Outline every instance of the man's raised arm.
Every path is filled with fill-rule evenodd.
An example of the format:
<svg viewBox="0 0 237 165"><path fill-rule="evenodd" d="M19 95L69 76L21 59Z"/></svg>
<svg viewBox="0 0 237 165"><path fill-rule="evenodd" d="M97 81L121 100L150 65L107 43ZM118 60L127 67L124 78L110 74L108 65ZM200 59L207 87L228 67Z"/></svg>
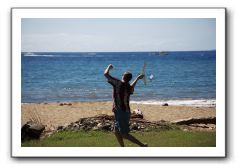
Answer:
<svg viewBox="0 0 237 165"><path fill-rule="evenodd" d="M143 78L145 76L143 75L139 75L131 84L132 89L134 90L136 84L138 80Z"/></svg>
<svg viewBox="0 0 237 165"><path fill-rule="evenodd" d="M115 85L119 83L119 80L111 76L109 73L110 70L113 69L113 65L111 64L109 64L107 68L106 68L104 72L104 75L107 79L109 84L110 82L111 85Z"/></svg>
<svg viewBox="0 0 237 165"><path fill-rule="evenodd" d="M109 76L109 72L112 68L113 70L113 65L111 64L110 63L106 69L105 68L104 75L105 77L109 78L110 74Z"/></svg>

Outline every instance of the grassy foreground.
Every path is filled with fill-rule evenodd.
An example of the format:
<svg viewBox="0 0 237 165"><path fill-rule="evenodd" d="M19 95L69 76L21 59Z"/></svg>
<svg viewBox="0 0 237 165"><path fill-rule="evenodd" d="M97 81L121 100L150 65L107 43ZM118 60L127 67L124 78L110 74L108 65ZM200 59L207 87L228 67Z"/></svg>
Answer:
<svg viewBox="0 0 237 165"><path fill-rule="evenodd" d="M148 132L142 132L130 133L141 141L148 143L149 147L216 147L216 132L204 132L206 131L201 132L199 131L187 132L180 130L171 130L157 131L153 130ZM22 143L22 147L120 147L113 133L112 132L94 131L87 131L89 132L81 131L74 132L72 131L65 131L56 133L49 137L42 139L44 140L39 140L29 141ZM125 146L132 147L137 146L126 140L125 141Z"/></svg>

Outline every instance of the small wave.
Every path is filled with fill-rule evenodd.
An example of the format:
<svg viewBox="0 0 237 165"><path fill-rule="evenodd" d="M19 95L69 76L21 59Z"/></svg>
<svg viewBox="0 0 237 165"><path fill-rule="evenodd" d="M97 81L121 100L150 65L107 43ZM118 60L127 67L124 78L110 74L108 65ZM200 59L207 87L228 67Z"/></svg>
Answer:
<svg viewBox="0 0 237 165"><path fill-rule="evenodd" d="M59 55L47 54L39 54L28 52L29 53L24 53L24 56L37 57L41 57L39 56L44 57L59 57Z"/></svg>
<svg viewBox="0 0 237 165"><path fill-rule="evenodd" d="M32 103L23 102L20 104L25 105L31 104Z"/></svg>
<svg viewBox="0 0 237 165"><path fill-rule="evenodd" d="M30 54L25 54L24 56L37 57L41 57L39 56L44 57L59 57L55 55L44 55Z"/></svg>
<svg viewBox="0 0 237 165"><path fill-rule="evenodd" d="M155 100L139 101L131 101L131 103L142 104L159 105L161 105L165 103L168 103L168 105L179 106L187 106L204 107L215 107L216 105L216 100L213 99L207 100L202 99L204 100L199 99L201 100L161 100L159 101Z"/></svg>

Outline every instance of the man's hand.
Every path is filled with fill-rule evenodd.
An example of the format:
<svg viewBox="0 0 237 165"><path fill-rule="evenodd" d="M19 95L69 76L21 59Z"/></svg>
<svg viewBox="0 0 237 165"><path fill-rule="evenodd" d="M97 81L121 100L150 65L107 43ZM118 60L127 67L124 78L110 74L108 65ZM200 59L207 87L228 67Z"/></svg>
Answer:
<svg viewBox="0 0 237 165"><path fill-rule="evenodd" d="M113 65L111 64L108 65L109 70L112 69L113 69Z"/></svg>
<svg viewBox="0 0 237 165"><path fill-rule="evenodd" d="M131 84L131 85L134 89L137 82L139 79L143 79L144 77L143 73L142 75L141 73Z"/></svg>
<svg viewBox="0 0 237 165"><path fill-rule="evenodd" d="M109 72L112 68L113 70L113 65L111 64L110 63L104 72L104 76L105 74L106 78L109 74Z"/></svg>
<svg viewBox="0 0 237 165"><path fill-rule="evenodd" d="M144 75L142 74L138 76L138 79L143 79L144 77Z"/></svg>

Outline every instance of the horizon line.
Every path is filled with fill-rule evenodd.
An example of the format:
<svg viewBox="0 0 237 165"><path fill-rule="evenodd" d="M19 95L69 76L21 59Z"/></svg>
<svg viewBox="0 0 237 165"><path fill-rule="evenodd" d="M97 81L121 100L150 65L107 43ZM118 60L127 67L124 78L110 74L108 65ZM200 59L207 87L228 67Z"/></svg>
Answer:
<svg viewBox="0 0 237 165"><path fill-rule="evenodd" d="M128 52L135 53L133 52L140 53L144 53L149 52L153 53L160 52L194 52L209 51L216 51L216 49L211 49L207 50L173 50L167 51L169 50L153 51L21 51L21 53L42 53L46 52L49 53L47 52L54 53L60 53L58 52L63 53L130 53Z"/></svg>

